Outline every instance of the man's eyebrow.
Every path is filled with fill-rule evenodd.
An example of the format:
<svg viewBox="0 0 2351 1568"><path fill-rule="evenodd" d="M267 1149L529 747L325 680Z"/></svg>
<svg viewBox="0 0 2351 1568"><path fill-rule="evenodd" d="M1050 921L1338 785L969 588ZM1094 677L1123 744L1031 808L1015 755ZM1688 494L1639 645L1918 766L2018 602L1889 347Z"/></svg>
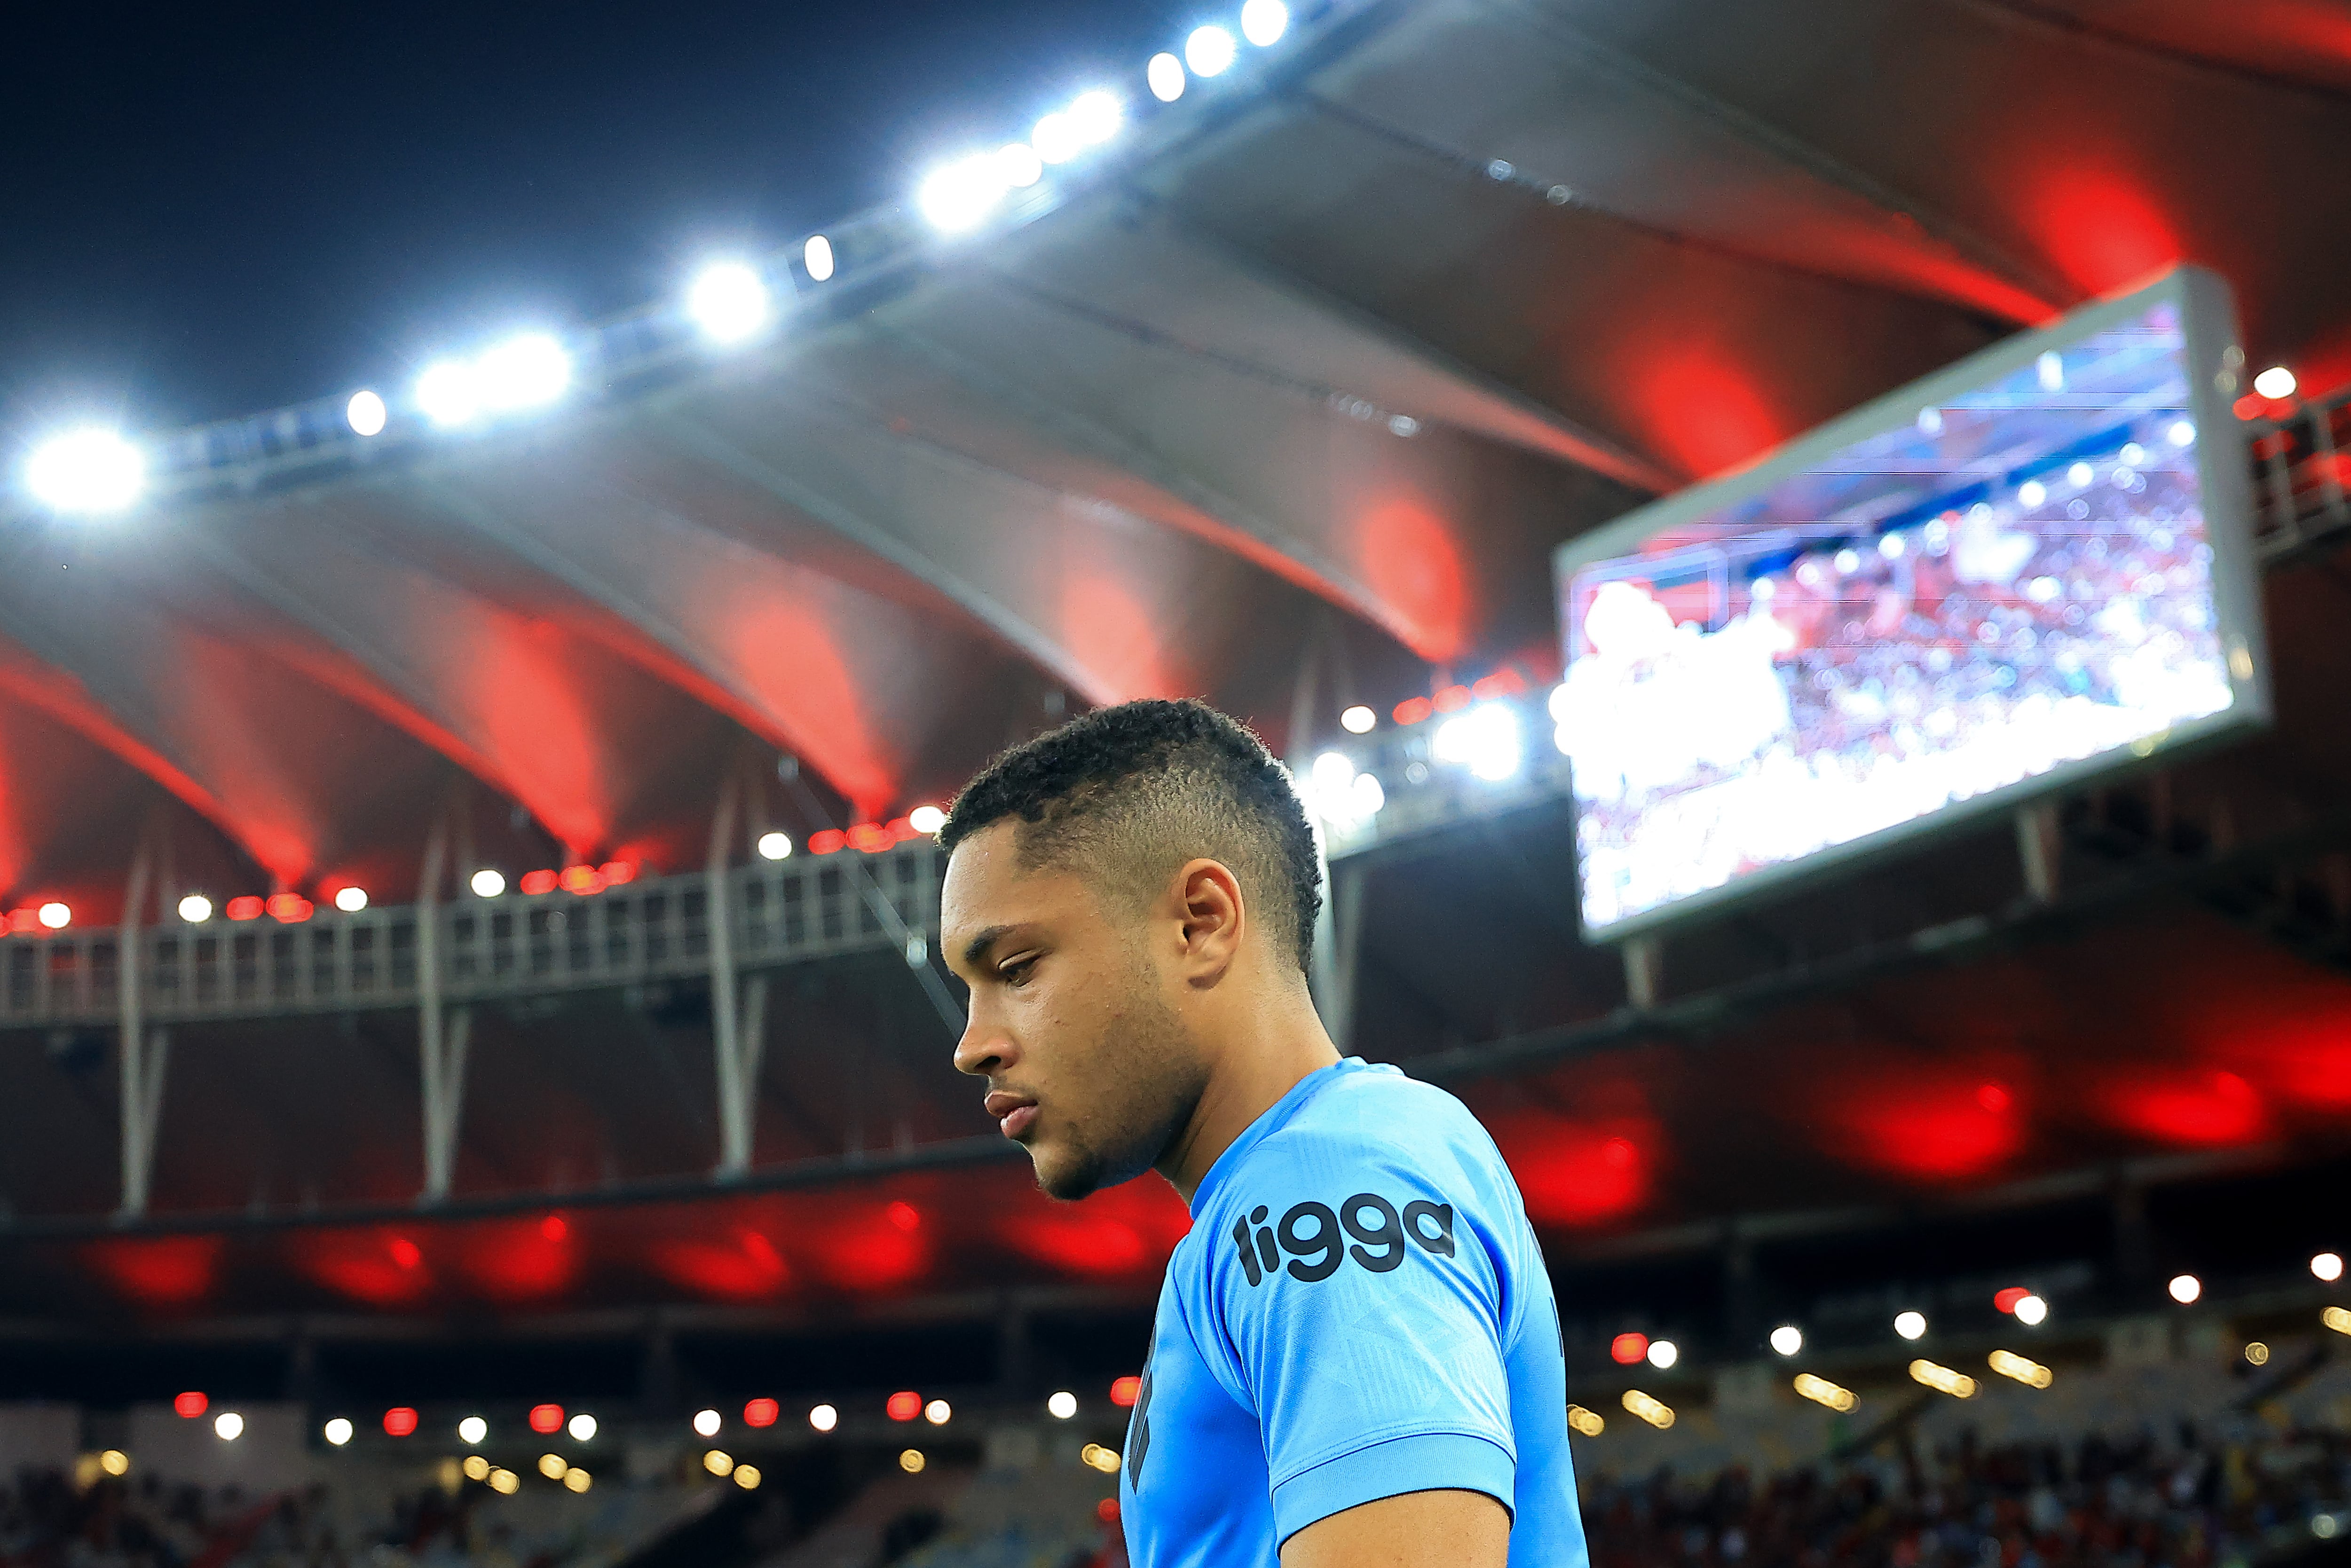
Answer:
<svg viewBox="0 0 2351 1568"><path fill-rule="evenodd" d="M987 927L974 936L964 947L962 956L964 966L967 968L977 970L984 967L988 953L995 944L1012 932L1016 927L1008 924Z"/></svg>

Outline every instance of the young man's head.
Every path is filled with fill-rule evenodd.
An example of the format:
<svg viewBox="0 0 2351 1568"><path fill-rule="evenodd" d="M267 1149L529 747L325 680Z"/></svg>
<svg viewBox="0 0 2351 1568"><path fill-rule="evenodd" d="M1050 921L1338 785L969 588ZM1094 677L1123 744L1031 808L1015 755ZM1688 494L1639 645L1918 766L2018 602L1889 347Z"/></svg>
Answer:
<svg viewBox="0 0 2351 1568"><path fill-rule="evenodd" d="M942 898L945 957L972 988L970 1020L955 1056L959 1070L989 1079L988 1111L1030 1152L1040 1184L1051 1196L1072 1199L1153 1167L1191 1121L1230 1024L1243 1010L1301 1000L1322 884L1313 835L1287 773L1249 730L1199 702L1141 701L1097 711L1001 756L961 793L938 837L951 855Z"/></svg>

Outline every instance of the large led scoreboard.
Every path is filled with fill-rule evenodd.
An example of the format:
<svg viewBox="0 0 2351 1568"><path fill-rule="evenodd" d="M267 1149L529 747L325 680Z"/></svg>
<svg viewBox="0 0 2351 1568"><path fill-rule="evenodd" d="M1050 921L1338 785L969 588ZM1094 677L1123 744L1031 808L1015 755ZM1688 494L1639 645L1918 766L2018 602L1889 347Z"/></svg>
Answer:
<svg viewBox="0 0 2351 1568"><path fill-rule="evenodd" d="M2245 370L2226 286L2210 272L2182 267L2146 287L2004 342L1826 425L1744 471L1670 497L1562 547L1555 557L1566 672L1552 703L1575 795L1582 925L1594 941L1627 936L2193 742L2266 722L2269 706L2245 441L2231 408Z"/></svg>

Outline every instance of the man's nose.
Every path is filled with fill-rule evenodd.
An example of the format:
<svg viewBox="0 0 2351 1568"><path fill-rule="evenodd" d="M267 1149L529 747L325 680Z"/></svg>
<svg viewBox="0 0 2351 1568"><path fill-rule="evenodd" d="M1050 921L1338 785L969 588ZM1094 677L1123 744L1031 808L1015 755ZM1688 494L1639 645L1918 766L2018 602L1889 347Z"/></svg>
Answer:
<svg viewBox="0 0 2351 1568"><path fill-rule="evenodd" d="M977 1076L992 1076L1010 1067L1018 1057L1017 1048L1000 1026L976 1006L972 1010L954 1053L955 1067L963 1073Z"/></svg>

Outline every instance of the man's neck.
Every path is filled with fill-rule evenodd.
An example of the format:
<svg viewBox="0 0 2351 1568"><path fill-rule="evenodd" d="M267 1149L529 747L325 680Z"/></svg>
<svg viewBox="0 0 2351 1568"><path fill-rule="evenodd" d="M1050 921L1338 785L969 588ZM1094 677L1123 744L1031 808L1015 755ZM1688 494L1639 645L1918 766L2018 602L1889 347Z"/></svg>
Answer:
<svg viewBox="0 0 2351 1568"><path fill-rule="evenodd" d="M1303 984L1283 988L1280 997L1266 1006L1241 1010L1239 1030L1216 1053L1209 1079L1186 1125L1156 1167L1188 1205L1209 1169L1240 1134L1308 1075L1342 1059L1324 1030Z"/></svg>

